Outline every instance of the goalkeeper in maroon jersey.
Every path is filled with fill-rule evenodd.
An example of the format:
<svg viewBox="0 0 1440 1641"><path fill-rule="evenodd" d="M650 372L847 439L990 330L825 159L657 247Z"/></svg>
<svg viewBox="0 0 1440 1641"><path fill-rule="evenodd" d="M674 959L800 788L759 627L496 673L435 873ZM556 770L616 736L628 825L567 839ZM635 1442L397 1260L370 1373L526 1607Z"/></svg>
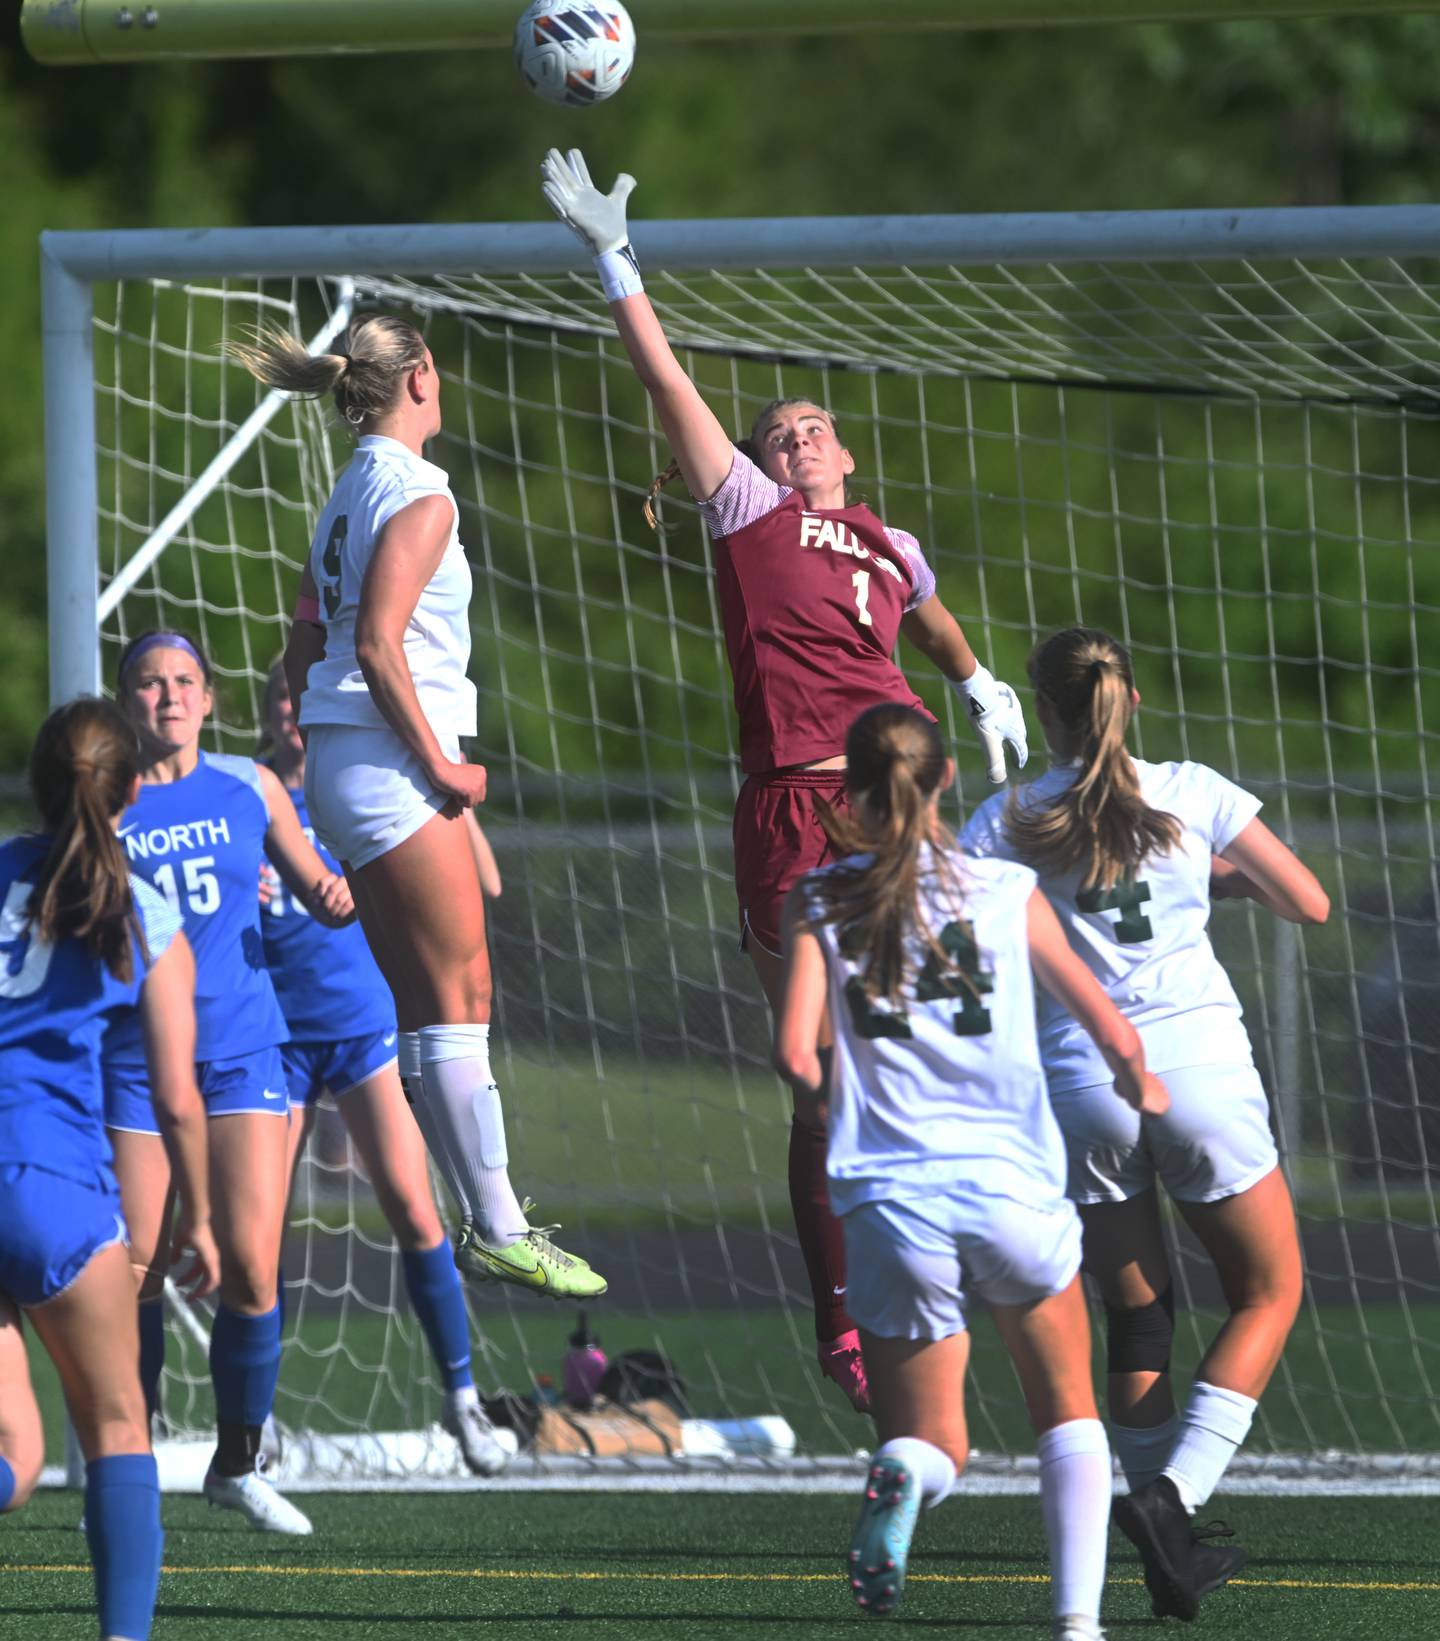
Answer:
<svg viewBox="0 0 1440 1641"><path fill-rule="evenodd" d="M815 806L816 795L843 811L845 732L860 712L884 702L925 710L891 657L900 632L932 661L956 690L984 748L991 782L1005 781L1005 744L1022 768L1027 756L1025 721L1015 693L979 664L958 623L936 596L934 576L915 537L884 524L868 507L847 503L846 480L855 467L828 412L807 399L778 400L762 410L744 447L738 449L674 355L647 297L629 244L624 205L635 181L623 174L608 197L595 189L580 151L550 151L542 165L543 191L552 208L592 252L620 337L665 429L678 472L700 505L714 539L719 599L739 721L743 781L733 826L741 937L774 1011L781 995L780 916L787 892L801 876L832 858ZM821 1095L797 1094L789 1148L789 1185L796 1226L813 1293L821 1368L863 1413L870 1407L857 1331L845 1305L846 1283L841 1225L830 1210L826 1180L825 1103Z"/></svg>

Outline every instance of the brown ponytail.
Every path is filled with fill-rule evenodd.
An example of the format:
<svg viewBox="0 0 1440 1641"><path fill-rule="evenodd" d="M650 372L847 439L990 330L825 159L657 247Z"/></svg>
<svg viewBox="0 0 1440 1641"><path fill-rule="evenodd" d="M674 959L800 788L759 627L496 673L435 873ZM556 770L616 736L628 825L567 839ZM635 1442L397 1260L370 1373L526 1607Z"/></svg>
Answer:
<svg viewBox="0 0 1440 1641"><path fill-rule="evenodd" d="M838 925L842 949L850 956L869 955L862 979L865 996L899 1009L906 982L913 978L906 956L907 939L916 932L946 973L962 974L929 928L920 904L920 871L923 846L934 844L933 864L959 907L960 895L948 857L954 838L930 816L930 803L945 779L946 753L936 724L911 708L886 703L863 712L851 726L846 739L846 788L851 801L851 815L843 816L817 796L816 809L838 856L867 852L873 857L869 865L827 873L816 880L826 922Z"/></svg>
<svg viewBox="0 0 1440 1641"><path fill-rule="evenodd" d="M652 531L663 533L655 505L663 488L679 476L680 470L678 460L672 459L666 467L653 478L648 488L643 508L644 517Z"/></svg>
<svg viewBox="0 0 1440 1641"><path fill-rule="evenodd" d="M1177 818L1146 805L1124 740L1133 712L1134 673L1127 649L1103 630L1075 627L1054 634L1034 649L1026 666L1038 699L1046 704L1056 723L1060 751L1080 764L1080 774L1075 783L1046 803L1021 804L1019 792L1012 792L1002 821L1009 841L1021 859L1041 873L1056 875L1082 869L1081 888L1108 890L1155 852L1168 853L1178 845L1183 831Z"/></svg>
<svg viewBox="0 0 1440 1641"><path fill-rule="evenodd" d="M296 336L276 325L263 325L252 331L252 343L224 342L222 350L264 385L315 399L332 393L338 413L352 429L359 430L368 420L389 410L397 400L405 376L425 363L426 345L421 332L406 319L374 313L351 321L334 353L310 355Z"/></svg>
<svg viewBox="0 0 1440 1641"><path fill-rule="evenodd" d="M57 709L42 723L32 750L28 771L32 795L51 842L31 899L31 926L34 938L53 944L66 937L78 938L119 980L128 982L133 976L132 932L137 928L127 860L111 822L125 808L142 759L137 734L116 706L95 698L79 698Z"/></svg>

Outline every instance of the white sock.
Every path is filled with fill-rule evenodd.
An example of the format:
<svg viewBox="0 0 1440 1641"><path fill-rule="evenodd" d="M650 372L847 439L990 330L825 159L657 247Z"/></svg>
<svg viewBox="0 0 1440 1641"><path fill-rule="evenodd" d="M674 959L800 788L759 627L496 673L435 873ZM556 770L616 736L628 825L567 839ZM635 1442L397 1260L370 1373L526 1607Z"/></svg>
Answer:
<svg viewBox="0 0 1440 1641"><path fill-rule="evenodd" d="M1109 1427L1110 1442L1123 1470L1130 1492L1135 1493L1158 1477L1171 1455L1180 1427L1179 1414L1173 1414L1160 1425L1143 1428L1123 1426L1112 1421Z"/></svg>
<svg viewBox="0 0 1440 1641"><path fill-rule="evenodd" d="M1105 1641L1105 1635L1097 1622L1079 1614L1059 1615L1053 1621L1052 1634L1061 1637L1066 1641L1097 1641Z"/></svg>
<svg viewBox="0 0 1440 1641"><path fill-rule="evenodd" d="M441 1136L446 1157L437 1159L460 1200L467 1202L479 1236L488 1246L501 1248L519 1239L529 1228L509 1180L503 1115L498 1090L491 1077L488 1047L489 1025L428 1025L418 1031L424 1101L429 1119Z"/></svg>
<svg viewBox="0 0 1440 1641"><path fill-rule="evenodd" d="M1237 1450L1248 1434L1258 1402L1237 1392L1195 1380L1181 1418L1180 1433L1163 1473L1172 1480L1183 1503L1192 1513L1209 1499Z"/></svg>
<svg viewBox="0 0 1440 1641"><path fill-rule="evenodd" d="M421 1066L420 1038L418 1032L400 1032L398 1046L398 1068L406 1098L426 1146L455 1200L463 1219L473 1218L473 1211L467 1197L460 1188L459 1171L451 1164L446 1150L444 1134L435 1124L424 1094Z"/></svg>
<svg viewBox="0 0 1440 1641"><path fill-rule="evenodd" d="M958 1474L954 1461L940 1448L920 1438L902 1437L885 1442L875 1453L876 1458L887 1457L896 1460L916 1476L920 1486L922 1501L927 1508L935 1507L951 1492Z"/></svg>
<svg viewBox="0 0 1440 1641"><path fill-rule="evenodd" d="M1108 1527L1113 1482L1111 1457L1103 1426L1098 1419L1073 1420L1047 1430L1038 1440L1042 1510L1052 1566L1052 1611L1055 1616L1074 1616L1098 1622L1106 1566Z"/></svg>
<svg viewBox="0 0 1440 1641"><path fill-rule="evenodd" d="M456 1411L467 1406L479 1406L478 1389L472 1384L446 1391L444 1395L444 1406L446 1413Z"/></svg>

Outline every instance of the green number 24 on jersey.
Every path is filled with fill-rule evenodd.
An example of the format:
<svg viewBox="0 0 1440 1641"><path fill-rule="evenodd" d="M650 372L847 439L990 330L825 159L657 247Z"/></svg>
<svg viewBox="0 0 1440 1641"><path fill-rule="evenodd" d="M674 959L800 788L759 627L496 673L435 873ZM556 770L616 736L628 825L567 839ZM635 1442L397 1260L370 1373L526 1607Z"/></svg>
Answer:
<svg viewBox="0 0 1440 1641"><path fill-rule="evenodd" d="M991 1017L981 998L993 991L993 977L981 968L979 950L966 925L952 921L941 929L937 942L954 966L944 965L932 951L917 977L914 992L917 1003L951 999L959 1005L953 1019L953 1030L960 1036L984 1036L992 1030ZM845 989L855 1031L862 1038L872 1040L885 1037L906 1038L913 1036L908 1016L903 1010L879 1008L867 995L860 976L850 979Z"/></svg>

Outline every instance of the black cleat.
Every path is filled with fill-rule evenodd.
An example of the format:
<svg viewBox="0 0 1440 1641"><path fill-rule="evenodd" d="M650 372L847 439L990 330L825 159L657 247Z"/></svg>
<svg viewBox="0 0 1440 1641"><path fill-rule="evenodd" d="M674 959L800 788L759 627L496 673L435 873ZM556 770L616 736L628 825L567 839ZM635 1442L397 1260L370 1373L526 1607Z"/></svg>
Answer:
<svg viewBox="0 0 1440 1641"><path fill-rule="evenodd" d="M1158 1616L1176 1616L1186 1622L1194 1621L1199 1609L1197 1547L1189 1516L1170 1477L1162 1475L1137 1492L1119 1497L1114 1501L1113 1518L1140 1553L1146 1585Z"/></svg>
<svg viewBox="0 0 1440 1641"><path fill-rule="evenodd" d="M1228 1544L1220 1545L1212 1543L1214 1539L1234 1537L1234 1530L1222 1522L1216 1521L1192 1529L1196 1596L1201 1600L1239 1574L1246 1564L1247 1556L1243 1547ZM1152 1614L1157 1617L1180 1616L1159 1601L1152 1599Z"/></svg>

